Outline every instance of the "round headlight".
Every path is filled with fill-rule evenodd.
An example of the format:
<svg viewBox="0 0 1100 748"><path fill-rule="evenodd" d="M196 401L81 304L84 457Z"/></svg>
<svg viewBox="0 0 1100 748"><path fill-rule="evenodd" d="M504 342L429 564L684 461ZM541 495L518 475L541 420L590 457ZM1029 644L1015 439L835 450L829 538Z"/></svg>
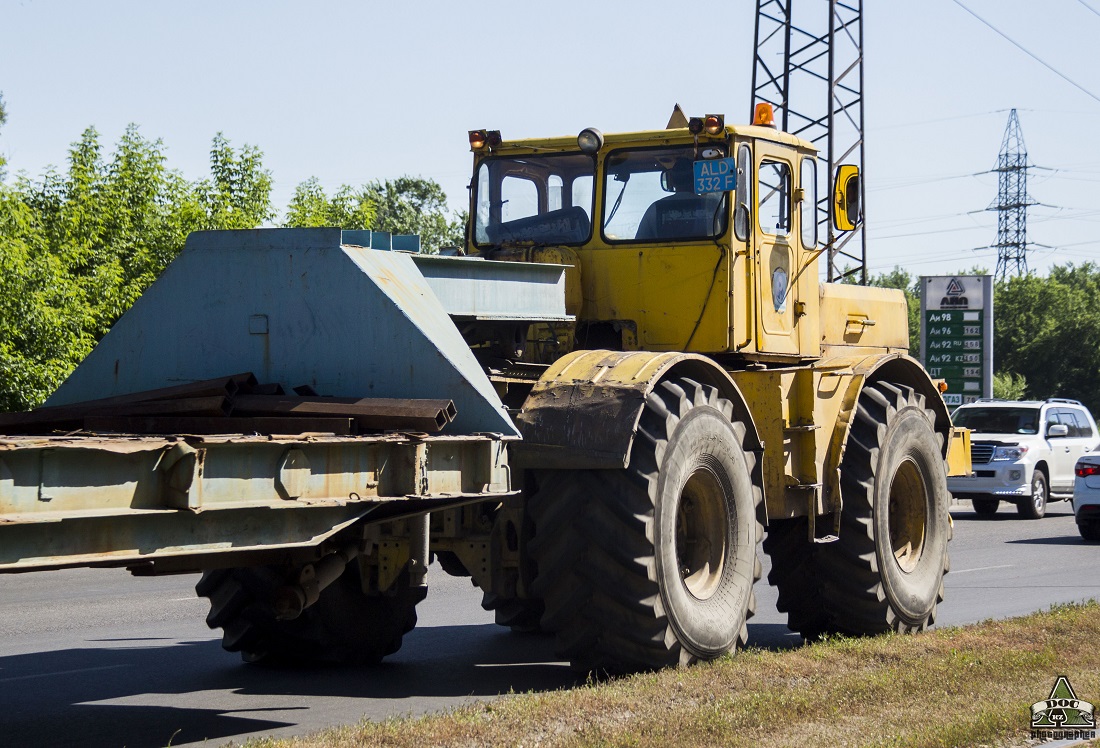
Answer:
<svg viewBox="0 0 1100 748"><path fill-rule="evenodd" d="M586 128L580 132L577 139L578 145L582 151L587 154L593 154L597 152L602 148L604 140L601 132L595 128Z"/></svg>

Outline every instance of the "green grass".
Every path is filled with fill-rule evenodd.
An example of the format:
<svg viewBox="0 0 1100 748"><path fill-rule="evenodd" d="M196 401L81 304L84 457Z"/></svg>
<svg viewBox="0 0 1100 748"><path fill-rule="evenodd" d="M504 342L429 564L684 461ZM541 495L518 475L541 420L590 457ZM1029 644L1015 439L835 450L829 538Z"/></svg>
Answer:
<svg viewBox="0 0 1100 748"><path fill-rule="evenodd" d="M787 651L750 650L700 666L595 683L569 690L518 695L461 707L447 713L336 728L307 737L285 740L266 739L247 742L249 748L331 748L357 746L425 748L429 746L659 746L663 748L762 746L889 746L893 748L950 748L954 746L1029 746L1029 705L1047 697L1058 675L1067 675L1079 698L1100 704L1100 605L1093 603L1065 606L1021 618L940 630L919 635L858 639L838 638Z"/></svg>

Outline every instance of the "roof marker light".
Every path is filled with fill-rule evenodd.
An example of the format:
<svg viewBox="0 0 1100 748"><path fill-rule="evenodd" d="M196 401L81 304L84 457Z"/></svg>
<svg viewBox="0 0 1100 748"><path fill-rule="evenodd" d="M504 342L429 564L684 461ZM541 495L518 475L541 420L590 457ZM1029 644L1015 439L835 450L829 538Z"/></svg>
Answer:
<svg viewBox="0 0 1100 748"><path fill-rule="evenodd" d="M753 125L766 126L776 128L773 106L767 102L761 102L756 105L755 109Z"/></svg>

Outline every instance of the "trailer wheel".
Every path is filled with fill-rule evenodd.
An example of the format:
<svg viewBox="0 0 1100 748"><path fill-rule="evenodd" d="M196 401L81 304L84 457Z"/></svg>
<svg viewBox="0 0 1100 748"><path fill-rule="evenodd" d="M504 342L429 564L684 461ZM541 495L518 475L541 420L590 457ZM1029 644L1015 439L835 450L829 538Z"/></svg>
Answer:
<svg viewBox="0 0 1100 748"><path fill-rule="evenodd" d="M485 610L494 612L496 624L510 628L514 631L521 633L538 633L542 631L540 621L544 611L544 605L542 599L505 598L494 593L484 592L481 605Z"/></svg>
<svg viewBox="0 0 1100 748"><path fill-rule="evenodd" d="M773 568L768 580L779 587L779 609L789 613L788 626L810 639L828 631L856 635L923 630L934 622L937 605L943 598L943 576L949 569L947 546L951 531L948 515L949 497L938 435L933 430L934 415L924 407L923 397L907 387L882 382L867 385L860 397L841 466L842 515L839 541L817 545L807 539L805 520L773 523L765 547L771 555Z"/></svg>
<svg viewBox="0 0 1100 748"><path fill-rule="evenodd" d="M972 500L972 506L976 514L985 516L989 516L996 513L999 505L999 499L994 498L990 499L982 499L976 498Z"/></svg>
<svg viewBox="0 0 1100 748"><path fill-rule="evenodd" d="M403 635L413 629L417 620L415 606L426 596L426 587L411 588L399 581L394 592L379 597L363 594L358 564L353 561L333 584L323 590L319 600L295 619L287 621L276 619L272 601L275 592L287 580L285 568L270 566L230 568L205 572L196 586L196 593L211 600L211 608L206 620L211 629L223 628L223 649L239 653L246 662L374 664L400 649Z"/></svg>
<svg viewBox="0 0 1100 748"><path fill-rule="evenodd" d="M546 603L542 627L557 634L559 648L578 671L622 673L715 659L747 640L747 620L755 611L753 585L761 569L756 549L763 531L756 515L763 494L753 475L757 457L745 447L746 427L731 421L733 406L714 389L685 378L662 382L647 399L627 470L545 471L538 474L538 485L528 504L537 529L530 548L538 569L533 591Z"/></svg>

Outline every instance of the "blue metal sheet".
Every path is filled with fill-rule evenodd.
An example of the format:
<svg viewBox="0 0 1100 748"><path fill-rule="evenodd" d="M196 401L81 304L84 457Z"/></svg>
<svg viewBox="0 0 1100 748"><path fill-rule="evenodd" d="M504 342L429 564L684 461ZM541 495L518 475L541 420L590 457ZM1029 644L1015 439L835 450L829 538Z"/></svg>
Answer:
<svg viewBox="0 0 1100 748"><path fill-rule="evenodd" d="M421 248L420 237L416 235L391 234L387 232L367 230L342 230L341 244L352 245L371 249L401 251L419 253Z"/></svg>
<svg viewBox="0 0 1100 748"><path fill-rule="evenodd" d="M565 266L557 264L488 261L481 258L421 255L414 258L415 263L448 313L454 316L484 319L509 319L539 321L563 321L572 319L565 311Z"/></svg>
<svg viewBox="0 0 1100 748"><path fill-rule="evenodd" d="M349 397L444 398L453 400L459 414L444 433L518 433L494 389L410 254L343 246L339 228L199 232L191 235L184 250L48 401L48 405L60 405L251 371L262 381L294 387L308 383L320 394Z"/></svg>

